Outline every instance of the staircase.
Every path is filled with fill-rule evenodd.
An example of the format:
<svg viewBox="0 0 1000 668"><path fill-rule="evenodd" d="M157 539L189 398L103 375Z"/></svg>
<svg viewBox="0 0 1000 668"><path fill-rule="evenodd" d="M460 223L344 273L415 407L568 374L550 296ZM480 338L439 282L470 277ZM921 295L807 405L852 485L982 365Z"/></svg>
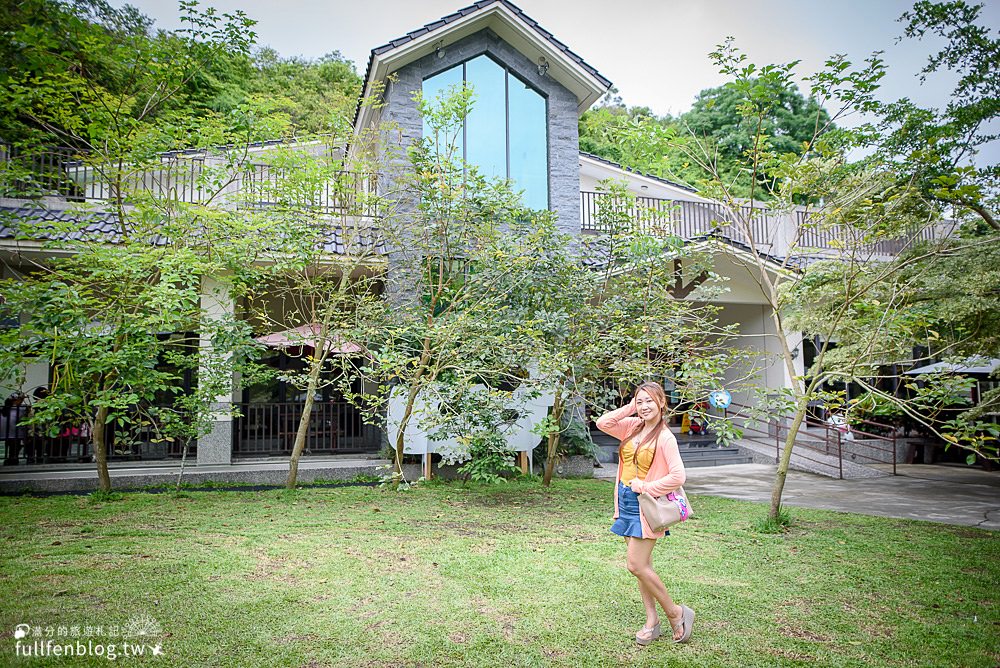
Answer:
<svg viewBox="0 0 1000 668"><path fill-rule="evenodd" d="M681 435L677 437L680 454L686 468L752 463L752 457L744 453L737 447L719 447L712 436ZM606 469L610 466L614 476L614 470L617 466L619 441L612 437L598 430L594 430L591 437L598 448L598 459Z"/></svg>

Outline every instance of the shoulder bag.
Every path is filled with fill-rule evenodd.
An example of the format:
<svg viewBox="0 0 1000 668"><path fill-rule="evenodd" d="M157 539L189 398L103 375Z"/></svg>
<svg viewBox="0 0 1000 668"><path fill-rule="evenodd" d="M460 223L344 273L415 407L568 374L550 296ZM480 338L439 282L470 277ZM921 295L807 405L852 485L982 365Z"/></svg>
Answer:
<svg viewBox="0 0 1000 668"><path fill-rule="evenodd" d="M655 497L648 493L643 492L638 495L639 504L645 518L651 530L656 532L665 530L689 518L693 512L682 486L676 490L659 497ZM659 444L654 444L654 458L656 448ZM633 460L635 463L635 447L633 453Z"/></svg>

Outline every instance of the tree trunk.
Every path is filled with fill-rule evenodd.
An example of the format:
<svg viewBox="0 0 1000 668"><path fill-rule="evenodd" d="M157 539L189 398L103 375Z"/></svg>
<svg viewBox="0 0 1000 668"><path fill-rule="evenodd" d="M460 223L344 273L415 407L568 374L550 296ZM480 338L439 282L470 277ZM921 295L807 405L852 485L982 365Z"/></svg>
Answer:
<svg viewBox="0 0 1000 668"><path fill-rule="evenodd" d="M543 483L546 487L550 485L553 474L557 456L560 437L560 432L558 429L548 435L547 454ZM557 427L561 427L561 417L564 410L562 396L562 382L560 382L556 389L553 406L552 417Z"/></svg>
<svg viewBox="0 0 1000 668"><path fill-rule="evenodd" d="M105 492L110 492L112 488L107 462L106 423L109 409L105 406L100 406L97 411L94 424L92 431L92 445L94 452L97 470L99 478L100 489Z"/></svg>
<svg viewBox="0 0 1000 668"><path fill-rule="evenodd" d="M807 412L808 406L807 396L802 396L796 405L796 409L785 442L773 485L769 517L776 520L780 514L783 489L797 433Z"/></svg>
<svg viewBox="0 0 1000 668"><path fill-rule="evenodd" d="M175 491L180 493L180 487L185 469L188 450L190 446L190 440L184 436L183 441L182 454Z"/></svg>
<svg viewBox="0 0 1000 668"><path fill-rule="evenodd" d="M394 447L395 459L395 468L394 475L398 481L403 481L402 460L404 454L405 436L405 430L409 422L419 387L419 375L410 387L404 412L400 422Z"/></svg>
<svg viewBox="0 0 1000 668"><path fill-rule="evenodd" d="M323 362L322 357L313 357L307 385L306 396L302 414L300 418L290 459L290 466L285 488L294 489L296 484L299 459L303 450L308 432L311 413L314 402L314 395L319 383L319 378Z"/></svg>
<svg viewBox="0 0 1000 668"><path fill-rule="evenodd" d="M394 476L398 482L403 482L402 460L404 455L405 431L411 417L417 394L421 386L421 381L427 369L427 365L430 359L430 339L425 336L421 356L418 362L418 367L411 381L405 409L400 422L394 447L395 453L395 469Z"/></svg>

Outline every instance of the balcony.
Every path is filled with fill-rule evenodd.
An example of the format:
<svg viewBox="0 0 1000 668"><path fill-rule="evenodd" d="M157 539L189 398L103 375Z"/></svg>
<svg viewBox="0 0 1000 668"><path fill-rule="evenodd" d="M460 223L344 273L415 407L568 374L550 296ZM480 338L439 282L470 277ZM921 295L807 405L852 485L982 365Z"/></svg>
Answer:
<svg viewBox="0 0 1000 668"><path fill-rule="evenodd" d="M54 198L66 202L130 202L140 197L255 211L284 206L318 210L331 216L378 218L377 174L343 171L329 173L325 180L318 180L289 167L278 167L261 162L232 160L223 153L212 154L202 151L163 153L154 164L135 169L123 164L102 164L87 155L65 148L48 148L26 152L0 144L0 197L24 199ZM613 219L639 221L642 227L692 239L712 235L781 259L789 254L822 257L844 247L860 247L856 240L849 238L850 229L820 224L815 212L804 209L776 212L759 205L734 208L701 199L675 200L641 196L617 201L605 192L581 191L581 233L588 234L608 233L605 212ZM953 230L949 220L864 247L869 256L894 256L915 241L948 236Z"/></svg>
<svg viewBox="0 0 1000 668"><path fill-rule="evenodd" d="M714 202L663 199L639 196L627 199L616 198L608 193L581 191L581 231L585 234L602 234L610 231L602 220L626 219L639 221L641 229L672 234L685 239L714 235L769 255L782 258L791 253L796 256L824 256L847 247L863 249L867 255L885 257L897 254L915 242L948 236L953 233L954 221L942 221L936 225L913 229L895 238L867 244L861 239L851 238L852 230L845 226L822 225L817 212L801 207L791 211L774 211L762 206L744 206L736 209Z"/></svg>
<svg viewBox="0 0 1000 668"><path fill-rule="evenodd" d="M161 154L155 164L136 167L121 163L99 162L92 156L66 148L49 148L27 151L8 146L0 146L0 197L23 199L53 198L67 202L122 202L126 204L143 197L176 202L254 210L273 208L279 205L316 209L331 215L377 217L378 213L374 196L377 186L376 175L346 171L333 172L321 183L298 182L293 171L258 162L232 160L222 154L209 154L205 152L175 152Z"/></svg>

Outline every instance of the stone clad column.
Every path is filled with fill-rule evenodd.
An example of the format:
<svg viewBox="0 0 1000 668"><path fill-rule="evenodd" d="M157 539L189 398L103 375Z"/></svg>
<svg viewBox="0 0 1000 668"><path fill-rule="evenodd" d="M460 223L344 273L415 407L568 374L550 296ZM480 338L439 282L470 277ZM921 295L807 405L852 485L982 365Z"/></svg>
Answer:
<svg viewBox="0 0 1000 668"><path fill-rule="evenodd" d="M233 439L233 420L231 416L232 405L237 399L235 381L230 391L217 397L212 404L212 430L198 439L197 458L197 465L228 464L232 463ZM201 308L207 318L220 318L231 317L235 312L235 308L226 285L211 277L204 277L202 281L201 296ZM212 344L209 333L201 332L199 343L202 355L212 354Z"/></svg>

